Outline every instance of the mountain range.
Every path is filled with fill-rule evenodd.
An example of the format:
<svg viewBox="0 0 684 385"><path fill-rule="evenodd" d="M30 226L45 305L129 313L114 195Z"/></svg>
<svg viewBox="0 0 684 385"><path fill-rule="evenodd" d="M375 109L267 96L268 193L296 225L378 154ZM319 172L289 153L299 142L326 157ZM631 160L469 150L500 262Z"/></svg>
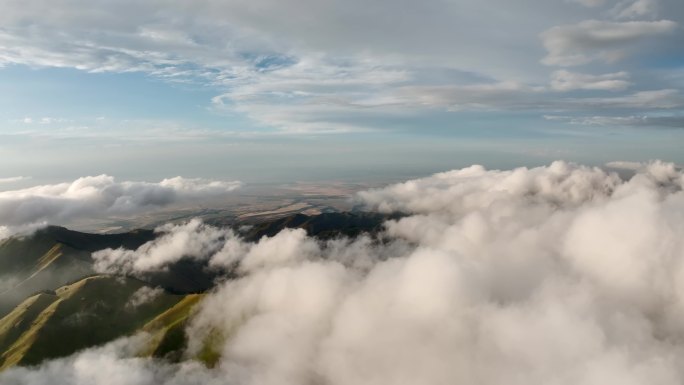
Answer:
<svg viewBox="0 0 684 385"><path fill-rule="evenodd" d="M56 226L48 226L30 235L10 237L0 242L0 370L16 365L36 365L47 359L67 356L82 349L100 345L118 338L142 332L150 333L152 337L143 354L178 360L185 345L184 325L192 314L192 309L219 280L233 278L232 272L208 269L206 263L188 258L183 259L162 271L135 277L130 276L98 274L94 269L91 253L108 248L136 249L160 235L152 230L140 229L118 234L94 234L75 231ZM299 214L231 224L248 241L257 241L265 236L272 236L286 228L303 228L311 236L321 239L377 233L385 220L396 216L359 212L337 212L310 216ZM215 353L206 350L200 358L208 364L216 360Z"/></svg>

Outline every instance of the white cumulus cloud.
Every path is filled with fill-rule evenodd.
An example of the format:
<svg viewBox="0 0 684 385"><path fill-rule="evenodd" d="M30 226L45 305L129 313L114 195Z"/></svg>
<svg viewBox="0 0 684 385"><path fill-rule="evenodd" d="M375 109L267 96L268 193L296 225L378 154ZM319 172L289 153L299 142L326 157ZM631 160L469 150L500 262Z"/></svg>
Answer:
<svg viewBox="0 0 684 385"><path fill-rule="evenodd" d="M16 190L0 191L0 227L9 233L11 229L24 227L39 223L48 223L60 224L74 219L136 214L145 211L159 209L170 205L221 196L234 190L240 186L240 182L230 181L215 181L177 177L163 180L157 183L127 181L119 182L107 174L97 176L83 177L71 182L48 185L42 185Z"/></svg>
<svg viewBox="0 0 684 385"><path fill-rule="evenodd" d="M143 286L132 294L129 300L126 305L128 307L132 307L134 308L151 302L163 294L164 290L159 287L155 287Z"/></svg>

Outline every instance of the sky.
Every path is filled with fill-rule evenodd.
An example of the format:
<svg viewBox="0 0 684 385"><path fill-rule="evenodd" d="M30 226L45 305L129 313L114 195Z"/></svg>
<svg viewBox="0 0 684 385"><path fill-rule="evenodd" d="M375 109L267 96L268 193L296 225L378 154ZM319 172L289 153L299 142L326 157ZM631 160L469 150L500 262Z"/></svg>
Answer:
<svg viewBox="0 0 684 385"><path fill-rule="evenodd" d="M495 168L544 165L558 158L594 166L613 161L645 161L657 159L684 164L684 48L684 4L679 0L468 0L388 1L333 0L183 1L1 0L0 9L0 183L7 189L106 174L125 180L156 181L177 176L265 183L304 180L369 180L405 178L477 164Z"/></svg>

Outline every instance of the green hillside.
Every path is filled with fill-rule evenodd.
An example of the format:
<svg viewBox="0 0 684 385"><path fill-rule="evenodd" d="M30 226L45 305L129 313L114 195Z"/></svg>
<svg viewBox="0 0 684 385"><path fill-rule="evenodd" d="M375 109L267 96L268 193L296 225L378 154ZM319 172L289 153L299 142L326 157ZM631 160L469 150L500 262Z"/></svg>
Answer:
<svg viewBox="0 0 684 385"><path fill-rule="evenodd" d="M203 294L191 294L186 296L172 307L165 311L143 326L141 330L150 333L152 337L147 351L141 353L144 355L166 358L175 361L181 359L180 355L186 346L186 339L184 328L197 304L203 298Z"/></svg>
<svg viewBox="0 0 684 385"><path fill-rule="evenodd" d="M67 246L70 251L78 252L78 258L88 260L91 252L107 248L116 248L120 247L135 248L154 238L154 232L147 230L140 230L119 234L93 234L83 233L56 226L49 226L28 236L11 237L0 241L0 276L20 274L26 276L30 275L41 259L52 249L58 245Z"/></svg>
<svg viewBox="0 0 684 385"><path fill-rule="evenodd" d="M137 279L108 276L93 276L59 288L52 294L39 294L26 300L0 321L0 343L5 352L0 356L1 368L17 365L27 365L36 364L46 359L65 356L84 348L99 345L140 330L149 322L184 300L185 296L166 293L162 293L145 303L133 307L130 302L134 292L147 285Z"/></svg>
<svg viewBox="0 0 684 385"><path fill-rule="evenodd" d="M33 326L36 319L48 306L58 299L57 295L41 293L27 299L18 306L9 314L0 320L0 351L5 351L20 338L20 336L30 329Z"/></svg>
<svg viewBox="0 0 684 385"><path fill-rule="evenodd" d="M50 226L29 236L8 238L0 242L0 317L5 315L27 297L43 290L52 290L65 284L93 274L91 252L109 247L126 247L135 248L152 239L154 235L151 231L136 231L123 234L107 235L82 233L55 226Z"/></svg>
<svg viewBox="0 0 684 385"><path fill-rule="evenodd" d="M8 238L0 242L0 317L7 315L12 309L28 297L41 291L52 290L66 284L95 274L91 252L108 248L122 248L135 249L154 238L155 234L148 230L139 230L118 234L91 234L78 232L55 226L50 226L30 236ZM216 274L194 261L182 260L164 271L151 273L139 278L152 286L160 286L169 291L178 294L183 294L204 292L212 287Z"/></svg>
<svg viewBox="0 0 684 385"><path fill-rule="evenodd" d="M207 269L206 263L191 259L182 259L165 270L135 277L99 275L94 272L91 252L108 248L120 248L135 249L157 236L152 230L141 230L109 235L81 233L60 227L50 226L29 236L13 237L0 241L0 370L16 365L33 365L48 359L67 356L82 349L101 345L118 338L141 332L151 335L147 348L139 354L175 361L181 360L187 344L185 326L192 316L193 310L222 273L222 279L230 279L232 272ZM379 232L385 220L400 217L377 214L355 213L327 213L315 216L298 214L267 220L234 224L236 228L246 224L249 228L243 235L248 241L255 241L264 236L272 236L286 228L303 228L311 236L323 239ZM207 340L204 348L195 357L212 367L220 356L216 345L224 336L214 335ZM134 305L131 298L143 288L155 293L148 301Z"/></svg>

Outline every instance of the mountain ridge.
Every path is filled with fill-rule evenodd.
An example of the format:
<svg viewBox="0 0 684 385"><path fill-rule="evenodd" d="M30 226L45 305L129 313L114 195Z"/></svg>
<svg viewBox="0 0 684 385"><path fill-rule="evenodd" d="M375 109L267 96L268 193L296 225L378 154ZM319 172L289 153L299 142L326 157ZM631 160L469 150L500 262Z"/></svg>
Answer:
<svg viewBox="0 0 684 385"><path fill-rule="evenodd" d="M0 241L0 357L0 370L17 365L33 365L48 359L66 356L81 349L99 345L117 338L142 332L150 334L148 345L140 354L144 356L162 357L172 360L180 360L186 343L184 328L206 291L213 287L217 278L228 279L232 277L230 271L218 272L207 268L206 263L185 257L164 271L134 277L99 274L93 269L92 252L108 248L136 249L161 234L148 229L138 229L116 234L94 234L72 230L61 226L48 226L30 235L17 236ZM302 228L311 236L322 240L347 236L356 236L362 233L377 234L382 230L384 221L400 216L358 212L338 212L313 215L295 214L270 218L252 218L229 226L247 241L254 242L266 236L270 237L287 228ZM158 294L149 304L132 308L129 303L135 292L143 287ZM208 350L200 353L199 359L210 365L218 353Z"/></svg>

